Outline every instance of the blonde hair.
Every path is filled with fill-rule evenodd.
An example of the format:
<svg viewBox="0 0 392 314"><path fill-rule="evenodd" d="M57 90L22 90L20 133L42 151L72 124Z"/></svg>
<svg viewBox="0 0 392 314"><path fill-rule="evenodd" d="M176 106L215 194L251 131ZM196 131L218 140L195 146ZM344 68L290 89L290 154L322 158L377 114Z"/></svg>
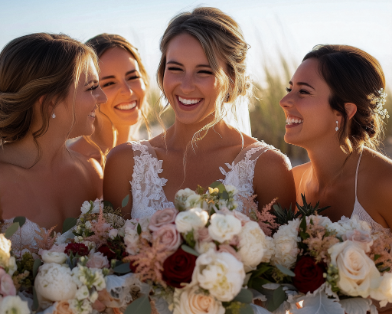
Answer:
<svg viewBox="0 0 392 314"><path fill-rule="evenodd" d="M84 44L63 34L36 33L17 38L8 43L0 53L0 144L16 142L25 137L30 130L34 115L34 104L42 98L42 105L39 110L42 118L42 126L32 134L39 151L37 162L40 157L40 150L36 139L48 131L50 117L49 106L53 101L55 105L67 97L71 84L74 83L76 89L82 71L87 71L89 62L93 60L95 66L98 70L97 58L93 50ZM74 118L75 123L75 111Z"/></svg>
<svg viewBox="0 0 392 314"><path fill-rule="evenodd" d="M245 41L239 25L229 16L218 9L210 7L201 7L195 9L191 12L185 12L178 15L171 20L161 40L160 49L162 54L157 73L157 78L158 84L167 100L163 86L166 63L166 53L171 40L181 34L189 34L199 41L204 52L215 75L218 79L221 91L216 102L216 106L213 121L207 124L193 135L192 145L198 140L202 139L212 127L224 118L230 109L236 118L237 115L235 102L239 96L249 96L251 86L249 77L246 74L246 64L245 62L247 51L249 47ZM222 60L226 64L226 69L219 68L218 60Z"/></svg>

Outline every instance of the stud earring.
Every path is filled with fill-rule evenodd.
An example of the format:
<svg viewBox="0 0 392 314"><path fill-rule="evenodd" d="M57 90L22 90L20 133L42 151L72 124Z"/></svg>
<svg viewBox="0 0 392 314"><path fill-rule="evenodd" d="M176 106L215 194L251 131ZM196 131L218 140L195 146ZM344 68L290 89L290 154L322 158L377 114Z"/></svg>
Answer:
<svg viewBox="0 0 392 314"><path fill-rule="evenodd" d="M338 121L336 121L336 125L335 129L336 133L339 129L338 125Z"/></svg>
<svg viewBox="0 0 392 314"><path fill-rule="evenodd" d="M56 116L54 112L51 116L53 119L57 117Z"/></svg>

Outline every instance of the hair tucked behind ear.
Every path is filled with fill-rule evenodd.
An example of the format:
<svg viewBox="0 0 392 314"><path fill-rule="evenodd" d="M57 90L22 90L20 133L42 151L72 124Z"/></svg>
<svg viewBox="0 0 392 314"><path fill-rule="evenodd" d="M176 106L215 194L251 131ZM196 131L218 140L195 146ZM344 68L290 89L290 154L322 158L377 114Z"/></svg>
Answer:
<svg viewBox="0 0 392 314"><path fill-rule="evenodd" d="M385 78L381 66L377 60L366 52L354 47L343 45L318 45L304 57L303 61L312 58L317 59L319 63L319 69L320 73L330 88L331 94L329 101L331 108L342 114L343 120L343 124L339 132L339 137L342 150L348 153L360 149L364 145L374 149L378 148L383 132L383 122L380 116L377 112L376 104L372 103L369 97L372 94L379 98L379 90L385 88ZM345 103L354 103L357 107L357 112L349 123L345 107Z"/></svg>
<svg viewBox="0 0 392 314"><path fill-rule="evenodd" d="M218 9L209 7L201 7L189 12L181 13L171 20L161 40L160 49L162 54L157 73L158 84L164 95L163 82L166 65L166 53L171 40L181 34L189 34L199 41L213 71L219 81L220 93L216 103L214 120L206 125L194 135L192 143L204 136L208 130L224 118L228 110L236 112L235 102L238 97L249 94L251 85L249 77L246 74L246 56L249 46L245 41L239 25L230 17ZM227 67L224 69L219 69L218 60L222 60Z"/></svg>
<svg viewBox="0 0 392 314"><path fill-rule="evenodd" d="M16 38L6 45L0 54L0 140L2 144L15 142L24 138L31 129L34 116L34 106L37 101L42 101L39 113L43 122L41 127L33 133L34 140L43 135L48 129L50 116L49 105L55 104L66 98L72 83L76 87L80 74L87 69L89 60L93 60L97 68L97 62L95 54L91 48L63 34L36 33Z"/></svg>

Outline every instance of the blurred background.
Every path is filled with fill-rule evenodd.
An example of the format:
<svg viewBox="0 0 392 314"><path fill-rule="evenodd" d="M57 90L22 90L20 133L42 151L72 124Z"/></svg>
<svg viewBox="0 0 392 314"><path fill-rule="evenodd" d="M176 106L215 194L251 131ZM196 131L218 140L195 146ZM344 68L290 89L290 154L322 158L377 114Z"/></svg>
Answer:
<svg viewBox="0 0 392 314"><path fill-rule="evenodd" d="M305 54L318 44L347 44L361 48L377 58L380 62L386 75L388 96L387 109L392 113L392 0L218 0L201 1L185 0L146 0L142 1L128 0L105 1L101 0L69 0L65 1L53 0L0 0L0 50L13 38L35 32L45 32L64 33L83 42L100 33L113 33L122 35L138 48L151 79L150 104L154 109L150 117L154 133L158 134L161 130L155 114L160 111L159 99L160 93L156 83L156 71L160 56L159 41L170 19L183 11L189 11L198 6L214 6L232 16L240 25L247 41L251 47L248 56L248 69L254 83L255 96L250 103L252 136L275 146L290 157L294 166L308 160L304 150L285 143L283 137L285 130L285 118L278 101L285 95L285 88L293 73ZM392 121L387 125L383 151L392 158ZM169 126L173 121L173 112L169 109L162 116L165 125ZM141 129L140 137L146 137L145 130Z"/></svg>

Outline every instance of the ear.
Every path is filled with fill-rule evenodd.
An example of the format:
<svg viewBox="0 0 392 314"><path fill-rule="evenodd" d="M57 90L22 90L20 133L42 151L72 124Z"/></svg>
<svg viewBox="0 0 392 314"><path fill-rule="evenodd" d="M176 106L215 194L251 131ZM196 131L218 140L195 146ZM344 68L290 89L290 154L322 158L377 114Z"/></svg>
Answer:
<svg viewBox="0 0 392 314"><path fill-rule="evenodd" d="M357 106L353 103L345 103L345 110L349 121L350 120L353 118L357 111Z"/></svg>

